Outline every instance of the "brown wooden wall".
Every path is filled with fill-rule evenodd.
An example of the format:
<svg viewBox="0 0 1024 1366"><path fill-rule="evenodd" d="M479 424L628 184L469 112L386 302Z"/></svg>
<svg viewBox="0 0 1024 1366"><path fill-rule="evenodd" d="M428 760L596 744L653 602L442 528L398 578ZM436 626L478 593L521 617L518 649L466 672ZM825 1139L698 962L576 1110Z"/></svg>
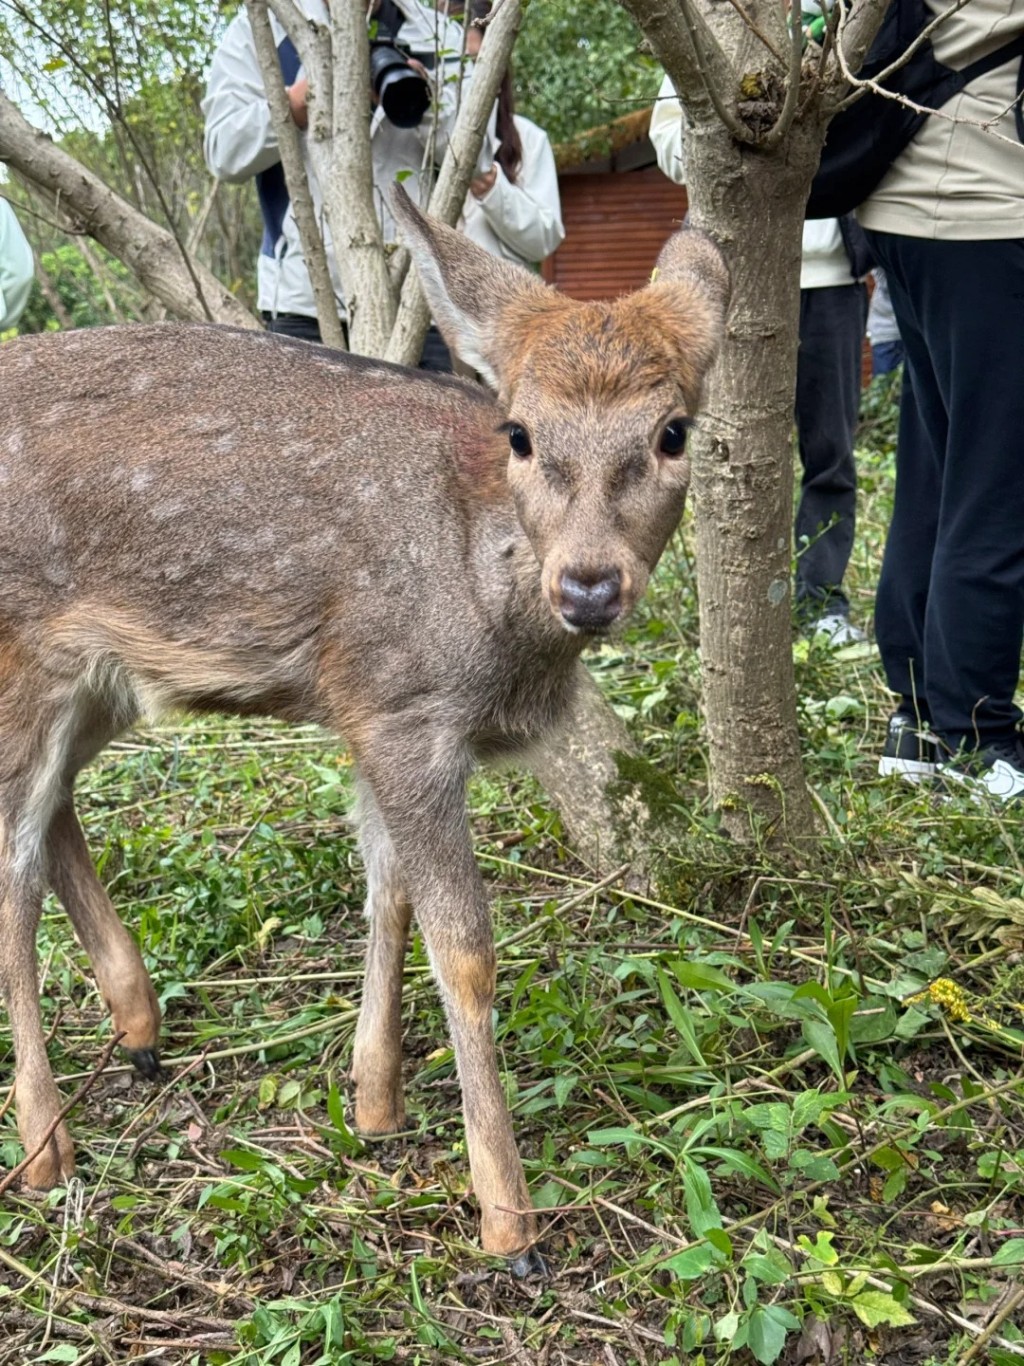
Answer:
<svg viewBox="0 0 1024 1366"><path fill-rule="evenodd" d="M575 299L608 299L646 284L661 247L686 214L686 190L670 181L654 165L640 170L615 173L567 174L559 178L566 238L561 247L543 265L544 278Z"/></svg>

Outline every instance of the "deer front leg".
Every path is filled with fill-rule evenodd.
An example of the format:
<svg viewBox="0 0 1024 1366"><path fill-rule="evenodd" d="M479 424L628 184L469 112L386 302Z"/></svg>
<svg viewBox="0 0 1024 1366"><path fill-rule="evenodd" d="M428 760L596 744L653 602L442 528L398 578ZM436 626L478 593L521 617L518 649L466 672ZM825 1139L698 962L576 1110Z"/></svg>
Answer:
<svg viewBox="0 0 1024 1366"><path fill-rule="evenodd" d="M90 960L100 993L112 1015L114 1031L125 1033L120 1045L143 1074L154 1079L160 1072L158 1049L161 1013L157 998L137 945L120 920L95 871L70 795L59 805L51 821L47 843L47 873L52 888L69 915L78 938Z"/></svg>
<svg viewBox="0 0 1024 1366"><path fill-rule="evenodd" d="M370 1135L394 1133L405 1127L405 1117L402 1084L402 1032L401 1007L403 968L412 909L391 841L368 784L358 782L358 812L360 846L366 868L368 935L364 986L353 1051L352 1076L356 1086L355 1117L357 1130Z"/></svg>
<svg viewBox="0 0 1024 1366"><path fill-rule="evenodd" d="M466 766L460 755L444 756L442 740L420 729L403 744L361 766L372 786L422 929L447 1015L462 1092L467 1142L473 1186L481 1207L481 1241L485 1251L513 1258L513 1269L520 1275L543 1267L533 1248L538 1232L498 1070L492 1026L496 965L491 918L484 889L473 855L465 807Z"/></svg>
<svg viewBox="0 0 1024 1366"><path fill-rule="evenodd" d="M0 869L0 984L7 1006L15 1053L16 1104L19 1134L27 1157L35 1153L24 1174L27 1185L48 1190L75 1172L74 1148L67 1128L62 1121L44 1144L44 1136L61 1110L61 1101L47 1057L38 993L36 937L42 906L42 887L36 876L20 875ZM0 823L0 844L4 832Z"/></svg>

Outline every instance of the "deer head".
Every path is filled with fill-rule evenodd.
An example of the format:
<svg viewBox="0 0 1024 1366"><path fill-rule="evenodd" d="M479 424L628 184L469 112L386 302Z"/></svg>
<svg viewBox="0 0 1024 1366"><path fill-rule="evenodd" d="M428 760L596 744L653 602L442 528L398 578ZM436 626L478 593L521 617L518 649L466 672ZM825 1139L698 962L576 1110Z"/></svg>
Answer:
<svg viewBox="0 0 1024 1366"><path fill-rule="evenodd" d="M721 338L730 289L725 261L711 239L696 230L680 230L665 243L650 285L611 302L582 303L560 295L523 268L494 258L454 230L423 217L398 185L392 192L393 210L416 265L428 303L448 343L496 390L508 416L508 482L520 521L540 563L542 591L553 613L569 632L601 633L627 614L643 592L650 574L681 515L689 480L687 436L699 407L702 385Z"/></svg>

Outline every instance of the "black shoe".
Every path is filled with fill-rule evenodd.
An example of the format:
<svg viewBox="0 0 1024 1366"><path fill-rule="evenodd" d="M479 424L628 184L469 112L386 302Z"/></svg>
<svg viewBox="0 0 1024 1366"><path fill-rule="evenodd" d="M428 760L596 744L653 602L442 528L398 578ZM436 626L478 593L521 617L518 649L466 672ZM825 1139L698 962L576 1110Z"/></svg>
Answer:
<svg viewBox="0 0 1024 1366"><path fill-rule="evenodd" d="M992 800L999 803L1024 805L1024 735L1016 732L1007 738L993 742L972 752L959 754L939 767L939 775L945 781L957 784L967 789L976 801Z"/></svg>
<svg viewBox="0 0 1024 1366"><path fill-rule="evenodd" d="M878 772L883 777L898 776L915 785L934 777L938 771L939 747L937 739L915 714L899 709L890 717L884 748L878 764Z"/></svg>

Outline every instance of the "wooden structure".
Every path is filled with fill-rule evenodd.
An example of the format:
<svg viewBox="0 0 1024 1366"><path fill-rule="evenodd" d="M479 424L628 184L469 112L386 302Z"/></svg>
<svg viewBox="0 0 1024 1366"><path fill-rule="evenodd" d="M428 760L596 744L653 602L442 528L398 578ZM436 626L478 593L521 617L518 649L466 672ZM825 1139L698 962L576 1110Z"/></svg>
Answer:
<svg viewBox="0 0 1024 1366"><path fill-rule="evenodd" d="M576 299L608 299L642 286L648 281L662 244L685 217L687 202L685 189L673 183L659 170L648 134L651 112L648 107L554 147L566 237L561 247L542 264L543 278Z"/></svg>

